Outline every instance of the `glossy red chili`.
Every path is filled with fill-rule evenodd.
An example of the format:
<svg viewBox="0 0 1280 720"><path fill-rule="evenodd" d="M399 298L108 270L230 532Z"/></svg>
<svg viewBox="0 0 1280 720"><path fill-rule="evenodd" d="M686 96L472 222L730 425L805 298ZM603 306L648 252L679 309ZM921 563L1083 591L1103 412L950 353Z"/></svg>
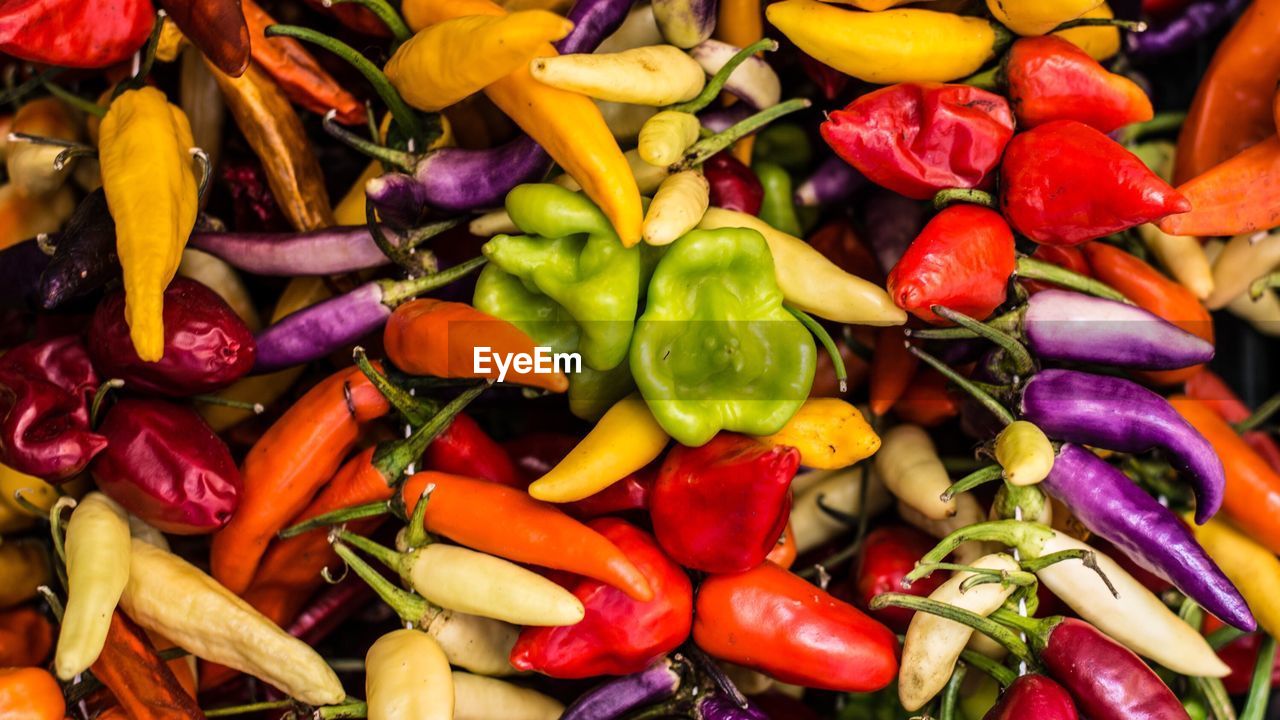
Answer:
<svg viewBox="0 0 1280 720"><path fill-rule="evenodd" d="M523 489L526 485L519 478L514 464L504 448L490 437L475 420L465 414L458 414L452 422L428 447L424 455L424 467L431 470L481 479Z"/></svg>
<svg viewBox="0 0 1280 720"><path fill-rule="evenodd" d="M709 184L709 201L711 206L757 215L762 205L764 194L763 186L752 170L736 158L728 150L712 156L703 164L703 173Z"/></svg>
<svg viewBox="0 0 1280 720"><path fill-rule="evenodd" d="M1020 129L1028 129L1056 120L1076 120L1105 133L1132 123L1150 120L1153 116L1152 104L1144 90L1129 78L1110 72L1072 42L1052 35L1018 39L1010 48L1004 68L1007 91Z"/></svg>
<svg viewBox="0 0 1280 720"><path fill-rule="evenodd" d="M0 5L0 52L30 62L76 68L103 68L127 60L145 44L154 22L154 12L150 0L8 0Z"/></svg>
<svg viewBox="0 0 1280 720"><path fill-rule="evenodd" d="M1070 694L1060 685L1044 675L1029 674L1018 677L1004 692L997 703L984 716L983 720L1021 720L1032 717L1038 720L1078 720L1079 716Z"/></svg>
<svg viewBox="0 0 1280 720"><path fill-rule="evenodd" d="M835 594L842 599L851 601L863 609L868 608L873 597L886 592L900 592L926 597L947 579L947 572L936 572L907 586L903 586L902 579L914 569L921 557L933 549L936 541L912 527L895 525L879 528L866 535L860 550L856 573L851 574ZM872 616L898 633L904 634L915 612L904 608L888 607L870 612Z"/></svg>

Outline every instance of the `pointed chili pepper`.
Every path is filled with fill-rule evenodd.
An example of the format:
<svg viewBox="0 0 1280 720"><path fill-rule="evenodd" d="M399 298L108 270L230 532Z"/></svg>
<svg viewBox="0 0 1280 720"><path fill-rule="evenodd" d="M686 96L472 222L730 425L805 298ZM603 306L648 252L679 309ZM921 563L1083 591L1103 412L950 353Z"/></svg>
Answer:
<svg viewBox="0 0 1280 720"><path fill-rule="evenodd" d="M1177 190L1191 202L1190 211L1164 218L1156 223L1161 230L1172 235L1232 235L1271 229L1280 223L1280 139L1272 137L1244 150L1182 183Z"/></svg>
<svg viewBox="0 0 1280 720"><path fill-rule="evenodd" d="M1179 0L1167 8L1144 8L1144 11L1156 16L1156 21L1149 24L1148 29L1140 33L1125 33L1125 56L1145 63L1186 50L1236 16L1248 5L1248 0L1228 0L1221 2L1214 0L1196 0L1186 3Z"/></svg>
<svg viewBox="0 0 1280 720"><path fill-rule="evenodd" d="M204 714L192 696L181 684L170 668L161 658L152 642L142 628L121 611L117 610L110 615L110 625L103 651L91 668L92 674L109 688L128 718L202 718Z"/></svg>
<svg viewBox="0 0 1280 720"><path fill-rule="evenodd" d="M192 234L189 246L215 255L234 267L257 275L276 276L305 276L342 274L381 267L391 263L392 259L384 253L365 225L332 227L303 233L198 231ZM443 222L402 234L384 226L380 228L395 249L412 246L457 223Z"/></svg>
<svg viewBox="0 0 1280 720"><path fill-rule="evenodd" d="M68 597L61 619L54 669L62 680L70 681L90 667L102 654L109 632L110 620L128 578L131 541L128 516L125 510L102 493L92 492L78 503L66 525L64 544Z"/></svg>
<svg viewBox="0 0 1280 720"><path fill-rule="evenodd" d="M918 530L904 525L891 525L878 528L867 534L860 547L856 572L848 576L846 583L835 591L836 596L855 602L858 607L866 609L877 595L888 592L903 592L923 597L928 596L947 579L946 573L934 573L905 587L902 581L934 544L933 540ZM910 611L892 607L868 611L872 617L899 633L905 633L913 615Z"/></svg>
<svg viewBox="0 0 1280 720"><path fill-rule="evenodd" d="M89 1L63 0L25 0L6 5L0 13L0 52L30 62L66 67L89 68L104 68L126 60L143 46L152 30L155 14L149 0L93 0Z"/></svg>
<svg viewBox="0 0 1280 720"><path fill-rule="evenodd" d="M986 185L1013 133L1014 118L1007 102L996 94L966 85L900 83L859 97L843 109L830 113L819 128L825 141L843 159L872 182L914 199L928 199L947 188L980 188Z"/></svg>
<svg viewBox="0 0 1280 720"><path fill-rule="evenodd" d="M1056 120L1019 134L1009 143L1000 169L1001 207L1013 229L1039 243L1054 245L1074 245L1190 209L1192 203L1149 170L1141 160L1099 131L1074 120Z"/></svg>
<svg viewBox="0 0 1280 720"><path fill-rule="evenodd" d="M416 629L398 629L381 636L368 650L365 661L367 718L417 718L421 720L452 720L455 716L454 688L448 660L437 642L428 634Z"/></svg>
<svg viewBox="0 0 1280 720"><path fill-rule="evenodd" d="M1076 120L1105 133L1136 122L1144 122L1154 117L1151 102L1141 87L1126 77L1109 72L1081 49L1066 40L1050 35L1018 39L1010 48L1004 67L1004 80L1020 129L1028 129L1056 120Z"/></svg>
<svg viewBox="0 0 1280 720"><path fill-rule="evenodd" d="M880 416L887 414L897 403L916 375L919 360L906 349L907 344L901 328L893 327L885 327L878 332L870 372L870 408L873 414Z"/></svg>
<svg viewBox="0 0 1280 720"><path fill-rule="evenodd" d="M1187 381L1184 386L1184 393L1189 397L1199 401L1210 407L1224 420L1230 423L1239 423L1247 419L1251 413L1224 381L1206 367ZM1256 453L1263 457L1273 469L1280 471L1280 448L1267 432L1251 430L1243 433L1242 437Z"/></svg>
<svg viewBox="0 0 1280 720"><path fill-rule="evenodd" d="M579 501L562 504L562 508L573 517L583 519L647 509L656 471L651 465L637 473L633 473L602 490ZM503 482L513 486L522 487L544 475L566 457L581 440L576 436L558 433L530 433L504 443L502 447L515 464L522 479L520 485ZM453 474L468 474L454 471ZM451 471L433 467L445 472Z"/></svg>
<svg viewBox="0 0 1280 720"><path fill-rule="evenodd" d="M104 192L100 188L86 196L78 205L54 245L54 254L40 277L40 296L42 308L52 309L69 299L92 292L120 275L120 265L116 250L115 224L109 212Z"/></svg>
<svg viewBox="0 0 1280 720"><path fill-rule="evenodd" d="M465 413L460 413L428 447L423 457L424 468L446 473L478 478L513 487L523 486L514 463L507 450L496 442L475 420Z"/></svg>
<svg viewBox="0 0 1280 720"><path fill-rule="evenodd" d="M762 205L764 194L763 186L753 171L728 152L720 152L708 159L703 166L703 173L710 186L710 206L758 216Z"/></svg>
<svg viewBox="0 0 1280 720"><path fill-rule="evenodd" d="M997 212L975 205L962 204L946 208L930 221L888 275L887 289L897 305L927 322L941 324L948 322L931 311L932 306L939 305L983 320L1005 301L1008 282L1015 269L1014 239L1008 225Z"/></svg>
<svg viewBox="0 0 1280 720"><path fill-rule="evenodd" d="M187 38L224 73L234 77L240 77L250 65L250 35L239 0L159 0L159 4Z"/></svg>
<svg viewBox="0 0 1280 720"><path fill-rule="evenodd" d="M996 705L984 715L983 720L1018 720L1022 718L1034 717L1038 720L1078 720L1079 716L1071 695L1066 689L1046 676L1032 673L1020 676L1002 693Z"/></svg>
<svg viewBox="0 0 1280 720"><path fill-rule="evenodd" d="M668 699L675 695L692 671L689 661L681 655L676 654L661 658L644 670L604 682L583 694L563 712L560 720L609 720L622 717L629 711L650 706L657 702Z"/></svg>

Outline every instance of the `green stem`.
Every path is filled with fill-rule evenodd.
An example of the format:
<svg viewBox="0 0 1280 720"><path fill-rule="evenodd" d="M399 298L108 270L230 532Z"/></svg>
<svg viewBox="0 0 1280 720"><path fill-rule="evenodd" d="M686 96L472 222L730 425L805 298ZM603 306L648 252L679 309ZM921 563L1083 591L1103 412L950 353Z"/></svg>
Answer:
<svg viewBox="0 0 1280 720"><path fill-rule="evenodd" d="M958 81L958 83L975 87L991 91L995 91L999 89L1001 70L1000 64L997 64L986 70L980 71L968 77Z"/></svg>
<svg viewBox="0 0 1280 720"><path fill-rule="evenodd" d="M424 426L434 413L438 411L438 407L435 403L415 397L391 380L373 365L363 347L358 346L353 349L352 355L354 363L371 383L410 425Z"/></svg>
<svg viewBox="0 0 1280 720"><path fill-rule="evenodd" d="M1206 636L1206 641L1214 650L1218 650L1236 640L1249 634L1231 626L1224 626L1212 632Z"/></svg>
<svg viewBox="0 0 1280 720"><path fill-rule="evenodd" d="M1029 257L1020 257L1017 261L1016 277L1028 279L1040 280L1059 285L1080 292L1128 304L1133 303L1121 293L1103 283L1061 267Z"/></svg>
<svg viewBox="0 0 1280 720"><path fill-rule="evenodd" d="M985 634L1009 650L1009 652L1020 660L1030 663L1034 662L1029 647L1012 631L991 619L963 609L936 600L900 593L885 593L875 597L870 604L871 609L878 610L887 607L900 607L929 613L965 625Z"/></svg>
<svg viewBox="0 0 1280 720"><path fill-rule="evenodd" d="M104 403L107 396L111 390L123 387L125 383L124 379L112 378L101 384L95 394L90 407L90 427L95 428L98 426L99 417Z"/></svg>
<svg viewBox="0 0 1280 720"><path fill-rule="evenodd" d="M1194 677L1190 678L1191 683L1205 701L1208 707L1209 715L1216 720L1237 720L1236 712L1229 696L1220 678Z"/></svg>
<svg viewBox="0 0 1280 720"><path fill-rule="evenodd" d="M947 188L936 193L932 202L935 209L940 211L955 203L965 203L977 205L988 208L996 209L996 202L993 196L989 193L981 190L964 188Z"/></svg>
<svg viewBox="0 0 1280 720"><path fill-rule="evenodd" d="M946 502L959 493L967 492L981 485L1001 478L1004 470L998 465L989 465L973 472L952 484L948 489L941 494L940 499Z"/></svg>
<svg viewBox="0 0 1280 720"><path fill-rule="evenodd" d="M1029 572L1021 571L995 571L974 568L967 571L975 573L972 577L967 578L960 584L960 591L964 593L979 585L999 583L1003 587L1028 588L1036 586L1038 581L1035 575Z"/></svg>
<svg viewBox="0 0 1280 720"><path fill-rule="evenodd" d="M432 223L407 231L401 244L405 248L415 248L425 242L445 232L463 224L465 220L462 216Z"/></svg>
<svg viewBox="0 0 1280 720"><path fill-rule="evenodd" d="M1068 549L1033 558L1024 558L1020 562L1023 568L1032 572L1039 572L1047 567L1060 562L1070 560L1080 560L1084 566L1094 571L1102 580L1113 597L1119 598L1119 593L1107 576L1096 562L1096 553L1090 550L1080 549Z"/></svg>
<svg viewBox="0 0 1280 720"><path fill-rule="evenodd" d="M1013 336L963 313L951 309L941 305L934 305L930 308L935 314L967 329L1002 348L1012 363L1014 371L1020 376L1025 376L1034 371L1034 362L1026 347Z"/></svg>
<svg viewBox="0 0 1280 720"><path fill-rule="evenodd" d="M354 520L391 514L391 509L389 504L385 499L364 504L346 507L316 516L310 519L287 528L278 533L278 537L286 539L317 529L345 523Z"/></svg>
<svg viewBox="0 0 1280 720"><path fill-rule="evenodd" d="M490 387L489 383L482 381L457 396L437 412L409 437L388 445L380 445L374 453L373 464L389 485L398 486L408 467L420 458L429 444L450 426L457 415L473 400Z"/></svg>
<svg viewBox="0 0 1280 720"><path fill-rule="evenodd" d="M1135 21L1113 18L1077 18L1060 24L1049 32L1052 34L1079 27L1115 27L1133 32L1143 32L1148 28L1147 23L1140 21Z"/></svg>
<svg viewBox="0 0 1280 720"><path fill-rule="evenodd" d="M105 117L108 109L92 101L73 93L52 82L42 83L49 93L71 107L99 118Z"/></svg>
<svg viewBox="0 0 1280 720"><path fill-rule="evenodd" d="M834 372L839 383L839 389L842 394L848 391L847 372L842 356L836 343L824 327L805 312L785 303L784 308L789 312L817 338L832 360Z"/></svg>
<svg viewBox="0 0 1280 720"><path fill-rule="evenodd" d="M349 3L360 5L371 11L391 32L397 45L406 41L412 37L413 33L401 17L399 13L384 0L324 0L323 4L327 7L340 4Z"/></svg>
<svg viewBox="0 0 1280 720"><path fill-rule="evenodd" d="M406 556L392 549L375 542L365 537L340 528L336 528L330 533L331 543L333 538L343 541L358 548L376 559L389 569L400 573Z"/></svg>
<svg viewBox="0 0 1280 720"><path fill-rule="evenodd" d="M1012 684L1018 676L1013 670L986 656L974 651L965 649L961 654L961 660L968 665L980 670L994 679L1002 686L1006 687Z"/></svg>
<svg viewBox="0 0 1280 720"><path fill-rule="evenodd" d="M271 710L291 708L296 706L295 700L290 699L260 702L204 710L205 717L213 718L218 717L225 717Z"/></svg>
<svg viewBox="0 0 1280 720"><path fill-rule="evenodd" d="M1145 122L1132 124L1121 131L1119 142L1123 145L1130 145L1138 142L1148 135L1157 134L1179 129L1187 117L1187 111L1169 111L1155 114L1152 119Z"/></svg>
<svg viewBox="0 0 1280 720"><path fill-rule="evenodd" d="M387 306L393 308L406 301L426 292L445 286L466 276L483 266L488 260L483 256L479 256L442 271L402 281L380 281L383 291L382 303Z"/></svg>
<svg viewBox="0 0 1280 720"><path fill-rule="evenodd" d="M1244 433L1255 429L1269 419L1278 411L1280 411L1280 394L1276 394L1267 400L1245 419L1233 425L1238 433Z"/></svg>
<svg viewBox="0 0 1280 720"><path fill-rule="evenodd" d="M260 403L236 400L215 395L206 395L194 395L190 399L198 403L229 407L249 411L255 414L262 414L265 410L264 406Z"/></svg>
<svg viewBox="0 0 1280 720"><path fill-rule="evenodd" d="M330 547L346 562L348 566L376 592L382 600L392 608L403 621L416 627L429 623L438 610L420 596L397 587L340 541L333 541Z"/></svg>
<svg viewBox="0 0 1280 720"><path fill-rule="evenodd" d="M913 345L908 347L908 351L932 367L970 395L1005 425L1012 423L1014 419L1012 413L987 392L972 381L962 376L944 363L917 346Z"/></svg>
<svg viewBox="0 0 1280 720"><path fill-rule="evenodd" d="M134 76L118 84L112 94L113 100L125 91L139 89L143 87L153 65L162 30L165 14L162 10L157 12L149 38L141 51L142 56L138 71Z"/></svg>
<svg viewBox="0 0 1280 720"><path fill-rule="evenodd" d="M16 109L20 100L41 85L47 85L55 78L67 70L66 68L52 67L28 78L20 84L14 85L13 81L18 67L15 63L4 75L5 92L0 94L0 103L12 104Z"/></svg>
<svg viewBox="0 0 1280 720"><path fill-rule="evenodd" d="M48 519L46 510L38 506L24 496L29 492L34 492L30 487L23 487L15 490L12 497L13 501L20 509L33 517L47 521Z"/></svg>
<svg viewBox="0 0 1280 720"><path fill-rule="evenodd" d="M1273 271L1257 279L1250 284L1249 289L1250 297L1255 301L1259 300L1267 291L1280 285L1280 271Z"/></svg>
<svg viewBox="0 0 1280 720"><path fill-rule="evenodd" d="M1271 679L1277 648L1277 642L1275 638L1269 635L1265 635L1261 646L1253 673L1250 688L1244 708L1239 716L1240 720L1261 720L1265 717L1271 688Z"/></svg>
<svg viewBox="0 0 1280 720"><path fill-rule="evenodd" d="M1195 601L1188 597L1185 597L1179 609L1179 617L1191 627L1199 631L1202 625L1204 616L1203 611Z"/></svg>
<svg viewBox="0 0 1280 720"><path fill-rule="evenodd" d="M704 109L719 95L730 76L740 65L752 56L761 52L772 52L778 50L778 44L775 40L764 38L740 50L708 80L702 91L693 99L685 102L670 106L666 109L674 111L689 113L696 113Z"/></svg>
<svg viewBox="0 0 1280 720"><path fill-rule="evenodd" d="M428 483L420 496L406 527L404 537L404 543L407 549L416 550L429 544L433 540L426 529L425 513L435 487L433 483Z"/></svg>
<svg viewBox="0 0 1280 720"><path fill-rule="evenodd" d="M956 530L944 538L930 551L921 558L916 568L904 578L909 583L926 576L928 572L920 570L934 563L940 562L963 543L976 540L995 541L1010 547L1017 547L1025 556L1038 557L1043 544L1053 538L1053 531L1048 527L1035 523L1013 520L998 520L980 523Z"/></svg>
<svg viewBox="0 0 1280 720"><path fill-rule="evenodd" d="M674 164L671 169L672 173L700 165L712 156L729 147L742 138L756 131L776 119L811 106L810 100L797 98L783 102L761 111L710 137L697 142L687 150L683 159Z"/></svg>
<svg viewBox="0 0 1280 720"><path fill-rule="evenodd" d="M955 664L951 676L943 692L939 714L939 720L956 720L958 700L966 672L966 667L962 664Z"/></svg>
<svg viewBox="0 0 1280 720"><path fill-rule="evenodd" d="M417 118L412 109L407 105L382 71L375 65L352 47L334 38L304 27L276 24L266 28L265 33L267 37L281 36L290 37L317 45L337 55L349 63L364 76L387 106L396 122L409 137L420 140L422 131Z"/></svg>
<svg viewBox="0 0 1280 720"><path fill-rule="evenodd" d="M427 252L419 254L401 244L392 244L384 233L372 201L366 198L365 207L366 225L371 237L381 252L395 264L406 271L411 278L435 273L438 269L438 263L433 253Z"/></svg>
<svg viewBox="0 0 1280 720"><path fill-rule="evenodd" d="M336 720L354 718L367 718L367 704L363 701L355 701L339 705L318 707L313 712L313 720Z"/></svg>
<svg viewBox="0 0 1280 720"><path fill-rule="evenodd" d="M400 170L408 172L412 171L419 159L418 155L388 147L358 135L337 124L334 120L337 111L331 110L324 115L322 122L322 126L326 133L355 150L372 158L380 161L386 166L392 166Z"/></svg>
<svg viewBox="0 0 1280 720"><path fill-rule="evenodd" d="M903 331L908 337L926 340L953 340L972 339L980 335L965 327L937 328L932 327L923 329L908 328ZM1020 335L1025 307L1021 307L987 321L984 324L999 331L1012 336Z"/></svg>

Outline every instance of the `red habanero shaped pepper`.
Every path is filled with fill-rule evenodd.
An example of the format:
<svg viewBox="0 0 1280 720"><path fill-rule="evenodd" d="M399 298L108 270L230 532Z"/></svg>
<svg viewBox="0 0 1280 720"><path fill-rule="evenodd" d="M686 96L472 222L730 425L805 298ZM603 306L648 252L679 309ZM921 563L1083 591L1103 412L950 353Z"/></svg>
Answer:
<svg viewBox="0 0 1280 720"><path fill-rule="evenodd" d="M859 97L843 109L830 113L820 128L821 135L837 154L873 182L910 198L927 199L947 188L976 188L985 186L1013 133L1014 117L1005 99L991 92L965 85L899 83Z"/></svg>
<svg viewBox="0 0 1280 720"><path fill-rule="evenodd" d="M103 68L127 60L145 44L155 21L150 0L8 0L0 5L0 52L29 62L76 68Z"/></svg>
<svg viewBox="0 0 1280 720"><path fill-rule="evenodd" d="M1152 103L1142 88L1128 78L1111 72L1070 41L1051 35L1018 39L1012 46L1007 57L1004 72L1008 95L1020 128L1028 129L1056 120L1076 120L1105 133L1135 122L1143 122L1153 117Z"/></svg>
<svg viewBox="0 0 1280 720"><path fill-rule="evenodd" d="M1039 244L1074 245L1191 209L1190 201L1148 168L1140 159L1098 130L1075 120L1053 121L1017 135L1007 146L1000 173L1001 207L1012 228Z"/></svg>
<svg viewBox="0 0 1280 720"><path fill-rule="evenodd" d="M948 324L930 309L934 305L940 305L983 320L1005 301L1008 283L1016 264L1014 237L1008 225L998 212L976 205L961 204L948 207L931 219L887 276L887 289L895 304L919 318L934 324Z"/></svg>
<svg viewBox="0 0 1280 720"><path fill-rule="evenodd" d="M683 566L712 573L739 572L758 566L775 547L787 524L791 507L790 485L800 465L800 451L786 446L769 447L745 435L722 432L697 449L678 445L668 454L661 467L650 498L650 511L655 535L664 550Z"/></svg>
<svg viewBox="0 0 1280 720"><path fill-rule="evenodd" d="M600 675L625 675L639 672L686 640L691 630L693 607L692 585L684 570L663 553L651 535L621 520L604 517L587 524L617 546L645 576L654 593L653 599L647 602L635 601L622 591L594 579L578 577L565 584L583 604L585 615L576 625L557 627L527 627L521 633L510 654L510 663L519 670L533 670L556 678L582 678Z"/></svg>
<svg viewBox="0 0 1280 720"><path fill-rule="evenodd" d="M760 671L780 681L812 688L849 692L874 692L887 686L897 674L899 647L894 633L859 610L784 569L767 562L744 573L711 576L700 585L696 601L693 634L695 644L712 656Z"/></svg>
<svg viewBox="0 0 1280 720"><path fill-rule="evenodd" d="M923 556L933 549L936 541L918 530L907 526L896 525L878 528L867 535L861 547L857 572L849 575L845 583L835 593L838 598L855 602L860 608L868 608L872 599L885 592L898 592L927 597L948 578L946 572L935 572L904 587L902 580L912 571ZM872 617L899 633L905 633L915 611L894 607L887 607L877 610L869 611Z"/></svg>
<svg viewBox="0 0 1280 720"><path fill-rule="evenodd" d="M714 155L705 162L703 168L704 175L709 184L709 202L710 206L757 215L761 209L764 194L763 185L750 168L736 158L728 150Z"/></svg>

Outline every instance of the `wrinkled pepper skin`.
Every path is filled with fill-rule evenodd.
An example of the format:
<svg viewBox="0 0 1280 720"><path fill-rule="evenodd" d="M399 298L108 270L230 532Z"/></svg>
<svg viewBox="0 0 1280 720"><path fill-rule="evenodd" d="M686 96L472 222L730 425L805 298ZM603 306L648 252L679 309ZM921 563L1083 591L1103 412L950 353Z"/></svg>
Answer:
<svg viewBox="0 0 1280 720"><path fill-rule="evenodd" d="M898 670L898 642L892 631L854 608L788 571L768 562L744 573L711 576L700 585L696 601L693 637L698 646L714 657L754 668L780 681L842 692L874 692L893 682Z"/></svg>
<svg viewBox="0 0 1280 720"><path fill-rule="evenodd" d="M763 203L764 193L763 185L752 170L736 158L728 151L717 154L708 159L702 169L710 187L710 205L753 215L759 215Z"/></svg>
<svg viewBox="0 0 1280 720"><path fill-rule="evenodd" d="M143 362L132 347L124 317L126 299L123 292L111 293L97 306L90 325L87 344L96 367L108 377L123 379L130 390L180 397L211 392L226 386L248 373L254 364L255 350L253 335L244 323L218 294L199 282L179 276L164 291L164 354L159 362Z"/></svg>
<svg viewBox="0 0 1280 720"><path fill-rule="evenodd" d="M581 678L602 675L626 675L642 671L657 659L679 646L689 636L693 610L692 586L684 570L665 554L649 534L619 519L601 518L587 525L615 544L645 576L654 592L654 599L642 603L629 597L622 591L590 578L575 578L566 585L583 604L586 614L578 624L560 627L527 627L521 633L510 655L511 664L519 670L533 670L556 678Z"/></svg>
<svg viewBox="0 0 1280 720"><path fill-rule="evenodd" d="M667 454L652 490L649 507L655 534L663 549L684 567L711 573L743 572L761 564L777 544L788 520L791 506L790 485L800 464L800 452L791 446L768 446L744 435L723 432L698 449L678 446Z"/></svg>
<svg viewBox="0 0 1280 720"><path fill-rule="evenodd" d="M40 303L45 310L54 309L69 299L86 294L101 287L120 275L120 265L116 250L115 224L109 212L105 194L100 188L86 196L78 205L55 243L55 252L40 277Z"/></svg>
<svg viewBox="0 0 1280 720"><path fill-rule="evenodd" d="M1079 716L1071 696L1063 687L1046 676L1037 674L1029 674L1018 677L1004 692L995 706L984 715L983 720L1021 720L1025 718L1036 718L1036 720L1078 720Z"/></svg>
<svg viewBox="0 0 1280 720"><path fill-rule="evenodd" d="M855 602L860 608L868 608L873 597L888 592L898 592L927 597L948 578L946 572L935 572L904 587L901 580L915 568L916 563L933 548L935 541L920 531L906 525L895 525L878 528L869 533L865 538L859 552L858 572L849 575L845 585L836 590L836 595L842 599ZM873 618L883 623L897 633L905 633L915 612L904 608L887 607L869 611Z"/></svg>
<svg viewBox="0 0 1280 720"><path fill-rule="evenodd" d="M249 66L251 40L245 17L238 0L156 0L188 39L223 72L235 77L242 75Z"/></svg>
<svg viewBox="0 0 1280 720"><path fill-rule="evenodd" d="M100 489L132 513L163 532L185 535L212 533L227 524L238 506L242 486L240 474L226 446L192 409L160 400L128 397L118 400L107 413L99 429L109 442L107 449L95 461L91 469Z"/></svg>
<svg viewBox="0 0 1280 720"><path fill-rule="evenodd" d="M1011 46L1005 66L1005 78L1010 100L1020 129L1028 129L1056 120L1075 120L1107 133L1129 124L1149 120L1154 116L1151 102L1141 87L1127 77L1109 72L1086 53L1070 42L1053 35L1019 39Z"/></svg>
<svg viewBox="0 0 1280 720"><path fill-rule="evenodd" d="M27 343L7 351L0 359L0 461L18 471L55 483L69 480L85 468L94 457L106 447L107 439L89 428L89 404L100 383L83 343L77 336L65 336L45 341Z"/></svg>
<svg viewBox="0 0 1280 720"><path fill-rule="evenodd" d="M820 127L821 136L838 155L871 181L913 199L931 199L938 191L950 188L976 188L988 186L991 174L1013 134L1014 116L1005 99L991 92L964 85L901 83L860 96L843 109L830 113Z"/></svg>
<svg viewBox="0 0 1280 720"><path fill-rule="evenodd" d="M1191 209L1190 202L1150 170L1141 160L1099 131L1075 120L1053 121L1017 135L1007 147L1000 174L1001 208L1013 229L1039 243L1053 245L1074 245Z"/></svg>
<svg viewBox="0 0 1280 720"><path fill-rule="evenodd" d="M946 208L928 223L889 273L886 287L895 304L919 318L934 324L949 323L931 310L932 305L940 305L981 320L986 318L1006 300L1008 282L1015 269L1014 237L1008 225L997 212L975 205L961 204Z"/></svg>
<svg viewBox="0 0 1280 720"><path fill-rule="evenodd" d="M29 62L76 68L103 68L126 60L144 45L153 26L154 12L149 0L18 0L6 3L0 10L0 52Z"/></svg>

